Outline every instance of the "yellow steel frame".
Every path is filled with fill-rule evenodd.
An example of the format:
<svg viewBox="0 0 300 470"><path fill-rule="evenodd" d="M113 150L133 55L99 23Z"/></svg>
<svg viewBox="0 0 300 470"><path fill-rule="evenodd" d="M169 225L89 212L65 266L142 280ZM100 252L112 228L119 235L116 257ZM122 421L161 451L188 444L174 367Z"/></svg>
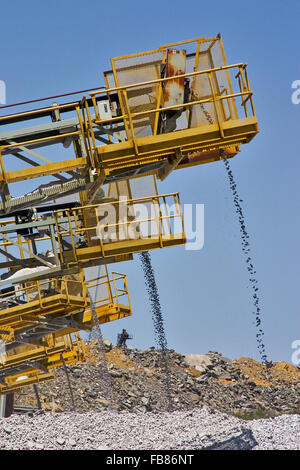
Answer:
<svg viewBox="0 0 300 470"><path fill-rule="evenodd" d="M53 136L6 144L0 147L0 162L1 168L0 183L4 188L10 183L81 168L88 170L92 167L97 169L98 175L102 174L101 181L114 170L121 170L133 166L157 162L174 156L179 148L184 153L195 151L208 151L212 149L244 144L250 141L258 132L258 127L248 75L246 69L247 64L241 63L227 65L222 39L218 36L210 39L198 38L165 45L155 50L111 59L116 86L89 93L96 124L106 128L120 122L124 125L127 138L125 142L115 143L110 139L109 144L98 145L95 138L90 108L85 95L79 102L61 105L0 117L0 126L2 121L25 116L34 118L35 114L75 107L80 126L77 132L66 132L60 137L80 137L84 144L88 157L79 157L63 161L43 164L36 167L13 171L6 171L2 155L2 151L31 144L50 143L58 137ZM176 78L194 78L201 75L207 77L211 91L209 96L200 96L184 104L187 114L198 105L213 104L217 117L217 122L183 130L164 134L157 134L158 113L181 109L183 105L161 106L161 88L171 77L118 86L118 76L115 64L117 60L138 56L160 51L164 54L168 47L178 47L190 43L195 43L195 71L176 76ZM141 87L158 85L160 90L156 109L135 112L131 111L128 101L128 92ZM219 41L225 65L197 71L197 63L200 53L199 45L203 43L210 44L209 52L217 40ZM119 93L122 115L108 119L100 119L96 101L96 97L104 94L108 96L113 93ZM154 135L138 138L135 134L134 119L138 117L149 117L153 114L155 118ZM226 74L229 88L220 91L216 75L221 70ZM233 93L230 71L236 71L235 77L239 87L239 92ZM241 99L243 116L237 114L236 99ZM192 164L200 164L215 160L215 158L205 158ZM231 119L226 118L223 106L226 101ZM177 169L182 168L178 164Z"/></svg>
<svg viewBox="0 0 300 470"><path fill-rule="evenodd" d="M60 251L62 251L62 246L59 239L57 245L56 241L51 247L51 243L56 236L55 228L40 217L34 222L38 223L42 222L42 227L53 231L52 237L48 235L35 236L34 240L37 247L40 244L42 250L45 242L50 242L49 247L54 251L55 265L52 264L44 260L33 252L32 240L21 236L12 230L13 236L8 236L6 232L0 230L0 247L1 251L0 256L4 257L5 261L0 261L0 269L5 268L11 270L11 274L20 269L23 261L28 261L28 259L36 259L40 265L44 265L49 268L48 274L52 272L53 276L60 277L65 274L65 270L60 265ZM106 260L108 264L116 262L127 261L132 259L131 255L124 255L120 254ZM11 225L16 225L14 219L1 221L1 227L9 229ZM74 216L73 212L68 211L68 227L72 223ZM77 233L82 220L79 222L75 215L75 221ZM19 259L16 258L15 248L16 246L19 252ZM84 205L82 209L86 210L89 206ZM74 245L74 232L71 235ZM36 277L40 278L41 274L37 273ZM19 230L22 226L18 226Z"/></svg>
<svg viewBox="0 0 300 470"><path fill-rule="evenodd" d="M112 241L104 240L101 235L101 223L96 210L109 204L118 209L121 201L110 200L99 205L86 204L99 185L103 184L108 176L113 176L129 169L152 164L162 164L149 172L163 179L175 169L202 164L234 156L239 150L241 145L250 141L259 132L247 70L247 63L227 65L221 36L206 39L202 37L168 44L153 50L111 59L113 77L116 86L110 88L105 74L107 88L84 95L79 101L0 117L0 122L13 122L21 118L32 119L42 114L49 115L50 111L74 110L78 120L77 132L63 131L57 136L26 138L0 146L0 188L6 201L9 197L8 184L80 169L83 176L94 174L94 183L89 185L89 192L81 197L82 207L54 212L56 223L54 230L58 245L55 249L56 260L68 269L80 271L83 267L102 263L112 257L126 259L136 252L186 243L181 207L178 193L128 199L127 204L133 207L137 204L152 204L156 214L137 221L119 220L106 225L117 234L133 222L155 224L157 230L153 236L118 238ZM95 326L88 290L105 286L108 295L96 300L94 306L99 324L131 315L131 304L125 275L113 271L110 279L107 271L105 276L85 282L83 274L78 281L61 276L50 281L56 285L56 293L45 297L41 294L44 286L50 280L31 280L22 287L27 300L25 304L0 310L0 339L13 344L15 336L24 328L37 324L42 319L72 316L78 328L88 330ZM79 331L74 328L66 327L49 336L41 338L37 346L17 346L0 367L3 379L0 383L0 394L15 390L23 386L54 378L52 370L65 362L72 363L84 359L78 335L74 341L67 335ZM193 79L192 93L188 102L171 106L163 106L163 87L173 76L124 85L119 84L117 61L160 52L164 64L167 49L195 44L193 72L178 75L175 79ZM3 153L27 146L49 145L62 139L77 139L82 149L81 155L74 142L75 157L60 162L51 162L15 171L6 171ZM131 110L128 94L143 87L158 87L155 108L136 111ZM173 132L159 133L159 119L161 114L180 110L186 112L187 127ZM100 119L96 97L118 94L122 114L108 119ZM31 241L18 234L17 241L8 238L3 232L0 244L2 254L16 245L19 249L21 259L39 257L33 253ZM125 129L126 141L114 142L108 131L108 144L98 145L94 130L96 126L118 133ZM199 107L203 110L206 105L214 110L215 118L191 128L192 114ZM137 118L145 118L150 121L154 117L152 135L137 137L135 126ZM198 70L202 44L207 44L210 67ZM213 66L212 47L219 41L224 66ZM210 92L202 93L196 89L196 78L207 78ZM17 259L8 256L0 266L15 270ZM78 282L82 289L81 295L73 295L69 288L69 282ZM217 78L219 72L224 72L227 79L227 86L221 90ZM177 209L175 214L169 214L167 207L167 198L172 198ZM182 230L175 233L171 226L176 216L181 224ZM97 225L86 223L86 211L92 212ZM78 234L87 240L86 246L79 245L75 239ZM22 371L9 373L9 369L21 365L27 365ZM36 243L50 240L49 236L35 238ZM239 92L234 92L232 84L233 73ZM64 238L70 239L71 248L65 249ZM99 234L97 241L92 240L91 232ZM30 295L33 289L37 294L33 300ZM241 102L241 113L237 109L237 101ZM3 227L14 222L4 220ZM68 220L60 223L66 213ZM40 369L33 362L38 361Z"/></svg>
<svg viewBox="0 0 300 470"><path fill-rule="evenodd" d="M44 337L40 340L41 345L34 346L32 345L18 346L8 355L4 364L0 365L0 377L7 369L25 364L29 364L21 371L9 374L0 383L0 394L15 390L21 387L46 380L50 380L54 378L53 369L62 365L63 361L69 364L84 360L84 355L78 330L90 330L95 324L95 320L93 316L91 308L87 308L83 311L73 315L77 328L65 328L60 331ZM132 312L126 276L124 274L113 272L110 280L104 275L86 282L88 289L105 287L107 291L108 295L95 300L94 306L97 316L97 320L100 324L129 316ZM18 317L19 322L18 327L30 324L30 319L21 311ZM70 333L75 333L76 341L74 342L71 338ZM38 321L39 316L31 317L31 321ZM41 369L35 367L34 361L38 361ZM40 310L39 314L45 316L45 312ZM120 280L122 283L122 287L117 286ZM8 343L14 340L11 337ZM29 361L33 361L32 365Z"/></svg>
<svg viewBox="0 0 300 470"><path fill-rule="evenodd" d="M132 311L126 276L120 273L112 272L110 277L107 271L106 274L98 278L87 281L83 280L79 281L63 279L53 279L49 282L55 283L61 291L59 294L43 297L41 294L41 287L50 281L35 281L30 283L30 287L26 287L21 289L27 293L27 303L5 309L0 310L0 339L5 340L7 342L13 342L14 338L18 331L31 326L38 325L41 319L66 317L72 315L75 321L75 328L65 328L59 331L55 336L60 336L77 331L78 329L87 330L91 329L94 325L94 321L91 314L88 290L98 286L104 288L108 295L95 300L95 308L99 322L103 322L104 317L106 322L131 315ZM70 295L68 287L70 283L78 283L82 289L82 295ZM33 289L37 294L38 300L30 300L30 293ZM120 280L123 284L123 288L117 287Z"/></svg>
<svg viewBox="0 0 300 470"><path fill-rule="evenodd" d="M186 236L184 230L184 224L179 195L179 193L171 193L167 194L126 200L126 204L133 207L140 204L150 204L154 209L155 213L146 218L135 220L117 220L113 223L105 225L106 228L113 228L113 234L118 238L114 241L103 241L101 233L101 221L97 213L99 208L112 207L118 207L125 202L115 201L111 201L100 204L80 207L72 209L75 220L83 219L83 212L88 210L94 213L94 217L97 222L97 225L79 227L74 229L71 220L60 229L59 219L68 211L55 211L56 222L56 231L58 238L60 249L61 262L70 267L78 264L84 266L84 262L91 262L91 260L100 260L112 256L126 254L172 246L186 243ZM123 226L126 230L132 224L142 224L144 223L153 223L156 227L155 233L137 238L123 237L125 238L117 237L118 233ZM76 245L72 233L86 235L87 240L89 232L97 232L99 238L93 242L92 246L81 248ZM68 250L63 250L63 241L65 237L71 237L72 241L72 249ZM175 219L178 220L181 230L176 232L172 228L170 222ZM176 208L176 212L172 214L168 212L168 207L167 200L172 201L172 206Z"/></svg>
<svg viewBox="0 0 300 470"><path fill-rule="evenodd" d="M212 81L212 75L219 71L234 69L238 69L238 77L243 76L247 64L240 63L179 75L175 78L186 78L206 74L209 78L211 90L211 97L192 101L184 104L185 109L201 104L213 103L217 116L217 123L210 124L169 133L139 138L135 138L134 127L130 125L130 131L125 127L127 135L127 141L108 145L103 145L92 148L93 152L98 155L98 165L102 164L106 170L114 170L129 167L136 164L157 162L169 156L173 156L178 148L183 152L198 150L206 151L215 148L222 148L230 145L247 143L258 133L258 126L254 108L252 96L253 92L250 90L248 77L239 84L241 92L226 94L217 94ZM243 98L243 107L245 111L245 117L223 121L218 110L218 102L233 100L239 97ZM121 120L125 123L128 119L131 123L134 118L160 112L174 110L182 108L181 104L172 106L163 107L133 113L126 105L126 112L119 116L104 120L97 119L96 123L100 125L107 125ZM115 91L124 92L143 86L163 83L173 78L169 77L155 80L92 92L91 96L99 95L107 92L111 93ZM247 104L250 100L252 116L249 115Z"/></svg>
<svg viewBox="0 0 300 470"><path fill-rule="evenodd" d="M16 334L19 329L35 324L41 315L45 318L55 315L57 317L67 316L76 313L81 310L85 310L89 304L89 300L86 291L85 283L81 281L71 280L64 278L55 278L45 281L32 281L29 283L25 283L25 287L20 288L15 291L16 295L24 293L25 297L25 303L12 307L1 309L0 314L0 331L3 326L13 329ZM70 283L77 283L83 291L80 296L70 294L68 287ZM58 293L47 296L43 296L43 286L53 284L53 289ZM33 291L36 299L30 299ZM1 334L0 332L0 339L4 339Z"/></svg>
<svg viewBox="0 0 300 470"><path fill-rule="evenodd" d="M49 340L49 344L45 346L30 347L30 349L22 347L17 348L12 354L8 356L5 364L0 364L0 375L4 374L8 370L8 375L4 377L0 383L0 394L7 393L27 385L41 381L53 379L54 377L53 369L64 364L62 363L71 364L80 361L84 361L84 350L81 344L81 339L79 334L77 333L74 341L69 335L56 339ZM21 366L25 364L21 371L10 373L9 369L15 367ZM36 367L34 363L38 361L40 368Z"/></svg>
<svg viewBox="0 0 300 470"><path fill-rule="evenodd" d="M54 221L51 226L53 230L52 242L56 237L55 244L52 248L56 257L55 265L42 260L39 256L33 253L32 241L18 234L16 241L4 232L0 233L0 245L5 261L0 263L0 267L7 267L13 270L19 269L22 261L33 258L45 264L53 276L59 277L54 287L59 291L56 296L51 296L43 299L40 294L40 290L48 281L35 285L39 295L34 305L30 304L31 314L39 309L46 311L50 306L50 310L55 308L62 309L66 307L72 310L80 305L84 307L84 300L80 297L70 297L68 286L72 280L68 281L66 277L61 278L61 274L69 268L76 269L90 266L92 261L96 265L112 259L116 261L139 251L149 250L182 244L186 242L182 210L178 193L168 193L168 194L149 196L141 198L129 198L124 201L109 198L106 203L87 205L71 209L65 209L53 212ZM102 223L99 217L99 210L105 211L110 208L115 211L116 218L106 226L114 235L114 241L104 241L101 231ZM123 210L139 208L142 204L147 207L149 216L135 220L133 217L120 218L120 214ZM136 238L130 238L130 230L134 225L138 227L143 224L153 224L154 229L145 235L141 234ZM41 251L44 247L43 243L52 240L49 235L35 237L35 244ZM42 230L51 230L46 220L39 218L36 222ZM19 264L15 256L12 261L9 256L15 254L15 245L18 249L20 254ZM15 220L6 220L1 223L7 230ZM177 220L176 232L172 227L171 222ZM71 248L65 250L66 238ZM77 239L86 241L84 248ZM35 278L39 278L44 272L38 272ZM92 236L97 234L97 239L92 240ZM120 232L125 234L123 238L119 236ZM91 223L87 217L89 213ZM169 212L174 207L175 211ZM16 225L20 229L22 225ZM5 310L2 315L6 315Z"/></svg>
<svg viewBox="0 0 300 470"><path fill-rule="evenodd" d="M55 373L53 372L44 373L39 370L34 370L30 371L27 371L26 378L23 373L22 375L12 375L8 377L8 384L6 381L4 385L0 385L0 394L5 394L16 391L24 387L43 382L49 381L55 379ZM22 376L23 375L23 379Z"/></svg>

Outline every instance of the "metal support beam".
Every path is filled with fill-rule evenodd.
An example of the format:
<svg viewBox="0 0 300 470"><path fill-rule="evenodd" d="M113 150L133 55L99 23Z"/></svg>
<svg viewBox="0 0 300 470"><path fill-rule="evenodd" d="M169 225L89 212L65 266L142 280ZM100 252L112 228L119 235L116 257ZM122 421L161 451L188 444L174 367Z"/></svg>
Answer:
<svg viewBox="0 0 300 470"><path fill-rule="evenodd" d="M33 166L40 166L40 164L36 162L35 162L29 158L28 158L17 152L12 152L12 155L25 162ZM52 176L54 176L62 181L67 181L67 177L66 179L64 176L57 174L56 174Z"/></svg>
<svg viewBox="0 0 300 470"><path fill-rule="evenodd" d="M8 258L16 262L20 265L26 268L28 267L28 263L25 262L21 259L17 258L11 254L0 248L0 253L1 253Z"/></svg>
<svg viewBox="0 0 300 470"><path fill-rule="evenodd" d="M28 250L23 246L22 249L31 256L37 259L41 264L46 266L53 269L54 265L44 260L39 256L33 253ZM19 248L20 246L17 242L13 240L5 234L2 232L3 237L7 242L11 243Z"/></svg>
<svg viewBox="0 0 300 470"><path fill-rule="evenodd" d="M170 161L169 160L165 163L161 169L159 169L157 173L160 180L164 181L171 172L176 169L183 157L183 155L181 151L181 149L177 149L175 157Z"/></svg>
<svg viewBox="0 0 300 470"><path fill-rule="evenodd" d="M48 369L38 361L31 361L27 363L28 366L42 371L43 372L47 373L48 371Z"/></svg>
<svg viewBox="0 0 300 470"><path fill-rule="evenodd" d="M72 403L73 409L74 412L75 410L75 403L72 388L70 380L69 375L66 364L62 353L61 356L61 360L63 364L63 366L66 376L69 388Z"/></svg>
<svg viewBox="0 0 300 470"><path fill-rule="evenodd" d="M5 417L6 401L6 394L0 394L0 418Z"/></svg>
<svg viewBox="0 0 300 470"><path fill-rule="evenodd" d="M38 408L38 409L42 409L42 407L39 395L38 388L37 384L33 384L33 386L36 397Z"/></svg>
<svg viewBox="0 0 300 470"><path fill-rule="evenodd" d="M14 397L14 393L12 392L9 393L0 395L0 418L3 417L10 417L13 412Z"/></svg>

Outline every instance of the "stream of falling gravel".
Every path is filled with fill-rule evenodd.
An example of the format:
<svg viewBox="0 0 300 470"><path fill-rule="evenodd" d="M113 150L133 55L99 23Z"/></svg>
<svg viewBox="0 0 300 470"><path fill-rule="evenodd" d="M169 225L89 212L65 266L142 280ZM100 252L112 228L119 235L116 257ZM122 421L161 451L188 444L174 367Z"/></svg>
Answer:
<svg viewBox="0 0 300 470"><path fill-rule="evenodd" d="M253 314L255 315L255 323L257 331L256 336L259 353L262 363L268 364L266 349L263 340L264 333L261 324L261 316L260 299L258 293L259 289L258 286L258 282L256 278L256 271L254 267L250 252L249 235L246 229L245 219L241 205L243 201L239 196L237 189L237 185L234 178L229 162L223 154L223 156L225 167L228 177L231 190L233 195L233 199L240 226L242 245L242 250L246 259L246 264L249 275L249 279L252 292L252 297L254 308Z"/></svg>
<svg viewBox="0 0 300 470"><path fill-rule="evenodd" d="M108 405L111 410L112 408L112 388L111 377L107 365L106 357L105 352L105 346L103 341L103 337L96 310L91 294L88 291L88 295L90 300L90 305L92 313L92 317L94 325L94 331L96 335L99 348L100 356L100 361L102 370L101 372L102 380L102 384L103 390L102 390L104 398L108 401Z"/></svg>
<svg viewBox="0 0 300 470"><path fill-rule="evenodd" d="M61 356L61 360L63 364L63 366L67 381L70 394L73 410L74 411L76 411L75 402L72 388L70 379L68 370L64 359L62 353Z"/></svg>
<svg viewBox="0 0 300 470"><path fill-rule="evenodd" d="M170 412L173 408L171 392L171 374L168 362L168 353L166 336L164 327L162 311L157 286L149 252L143 252L139 254L145 280L146 288L149 296L150 304L150 308L154 325L155 340L161 351L161 366L164 375L163 377L168 409Z"/></svg>

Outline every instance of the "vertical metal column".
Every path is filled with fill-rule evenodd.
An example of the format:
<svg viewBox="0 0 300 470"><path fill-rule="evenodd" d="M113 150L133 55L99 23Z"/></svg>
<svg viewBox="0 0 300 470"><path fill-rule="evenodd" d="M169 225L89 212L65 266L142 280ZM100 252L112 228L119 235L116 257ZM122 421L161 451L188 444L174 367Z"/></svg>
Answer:
<svg viewBox="0 0 300 470"><path fill-rule="evenodd" d="M13 412L14 404L14 394L15 393L11 392L6 395L6 402L5 413L5 417L9 417Z"/></svg>
<svg viewBox="0 0 300 470"><path fill-rule="evenodd" d="M13 413L14 399L14 393L12 392L9 393L0 395L0 417L8 417Z"/></svg>
<svg viewBox="0 0 300 470"><path fill-rule="evenodd" d="M0 397L0 417L5 417L6 398L6 395L5 394L1 394Z"/></svg>
<svg viewBox="0 0 300 470"><path fill-rule="evenodd" d="M75 403L72 388L70 380L69 375L65 361L63 356L61 353L61 360L63 365L64 371L65 372L68 384L70 393L72 403L73 411L75 411Z"/></svg>
<svg viewBox="0 0 300 470"><path fill-rule="evenodd" d="M33 384L33 386L36 397L38 408L40 411L42 408L42 407L39 395L38 388L37 384Z"/></svg>

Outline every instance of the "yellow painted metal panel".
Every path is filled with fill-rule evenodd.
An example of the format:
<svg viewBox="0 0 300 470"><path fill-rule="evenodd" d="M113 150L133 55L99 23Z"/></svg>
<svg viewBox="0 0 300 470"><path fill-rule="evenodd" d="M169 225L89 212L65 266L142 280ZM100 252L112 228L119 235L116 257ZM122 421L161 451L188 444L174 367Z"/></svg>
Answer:
<svg viewBox="0 0 300 470"><path fill-rule="evenodd" d="M15 171L10 172L6 172L6 182L18 182L29 179L48 175L52 175L60 172L64 172L77 169L78 168L82 168L87 166L87 157L82 157L80 158L75 158L71 160L67 160L59 162L52 163Z"/></svg>

